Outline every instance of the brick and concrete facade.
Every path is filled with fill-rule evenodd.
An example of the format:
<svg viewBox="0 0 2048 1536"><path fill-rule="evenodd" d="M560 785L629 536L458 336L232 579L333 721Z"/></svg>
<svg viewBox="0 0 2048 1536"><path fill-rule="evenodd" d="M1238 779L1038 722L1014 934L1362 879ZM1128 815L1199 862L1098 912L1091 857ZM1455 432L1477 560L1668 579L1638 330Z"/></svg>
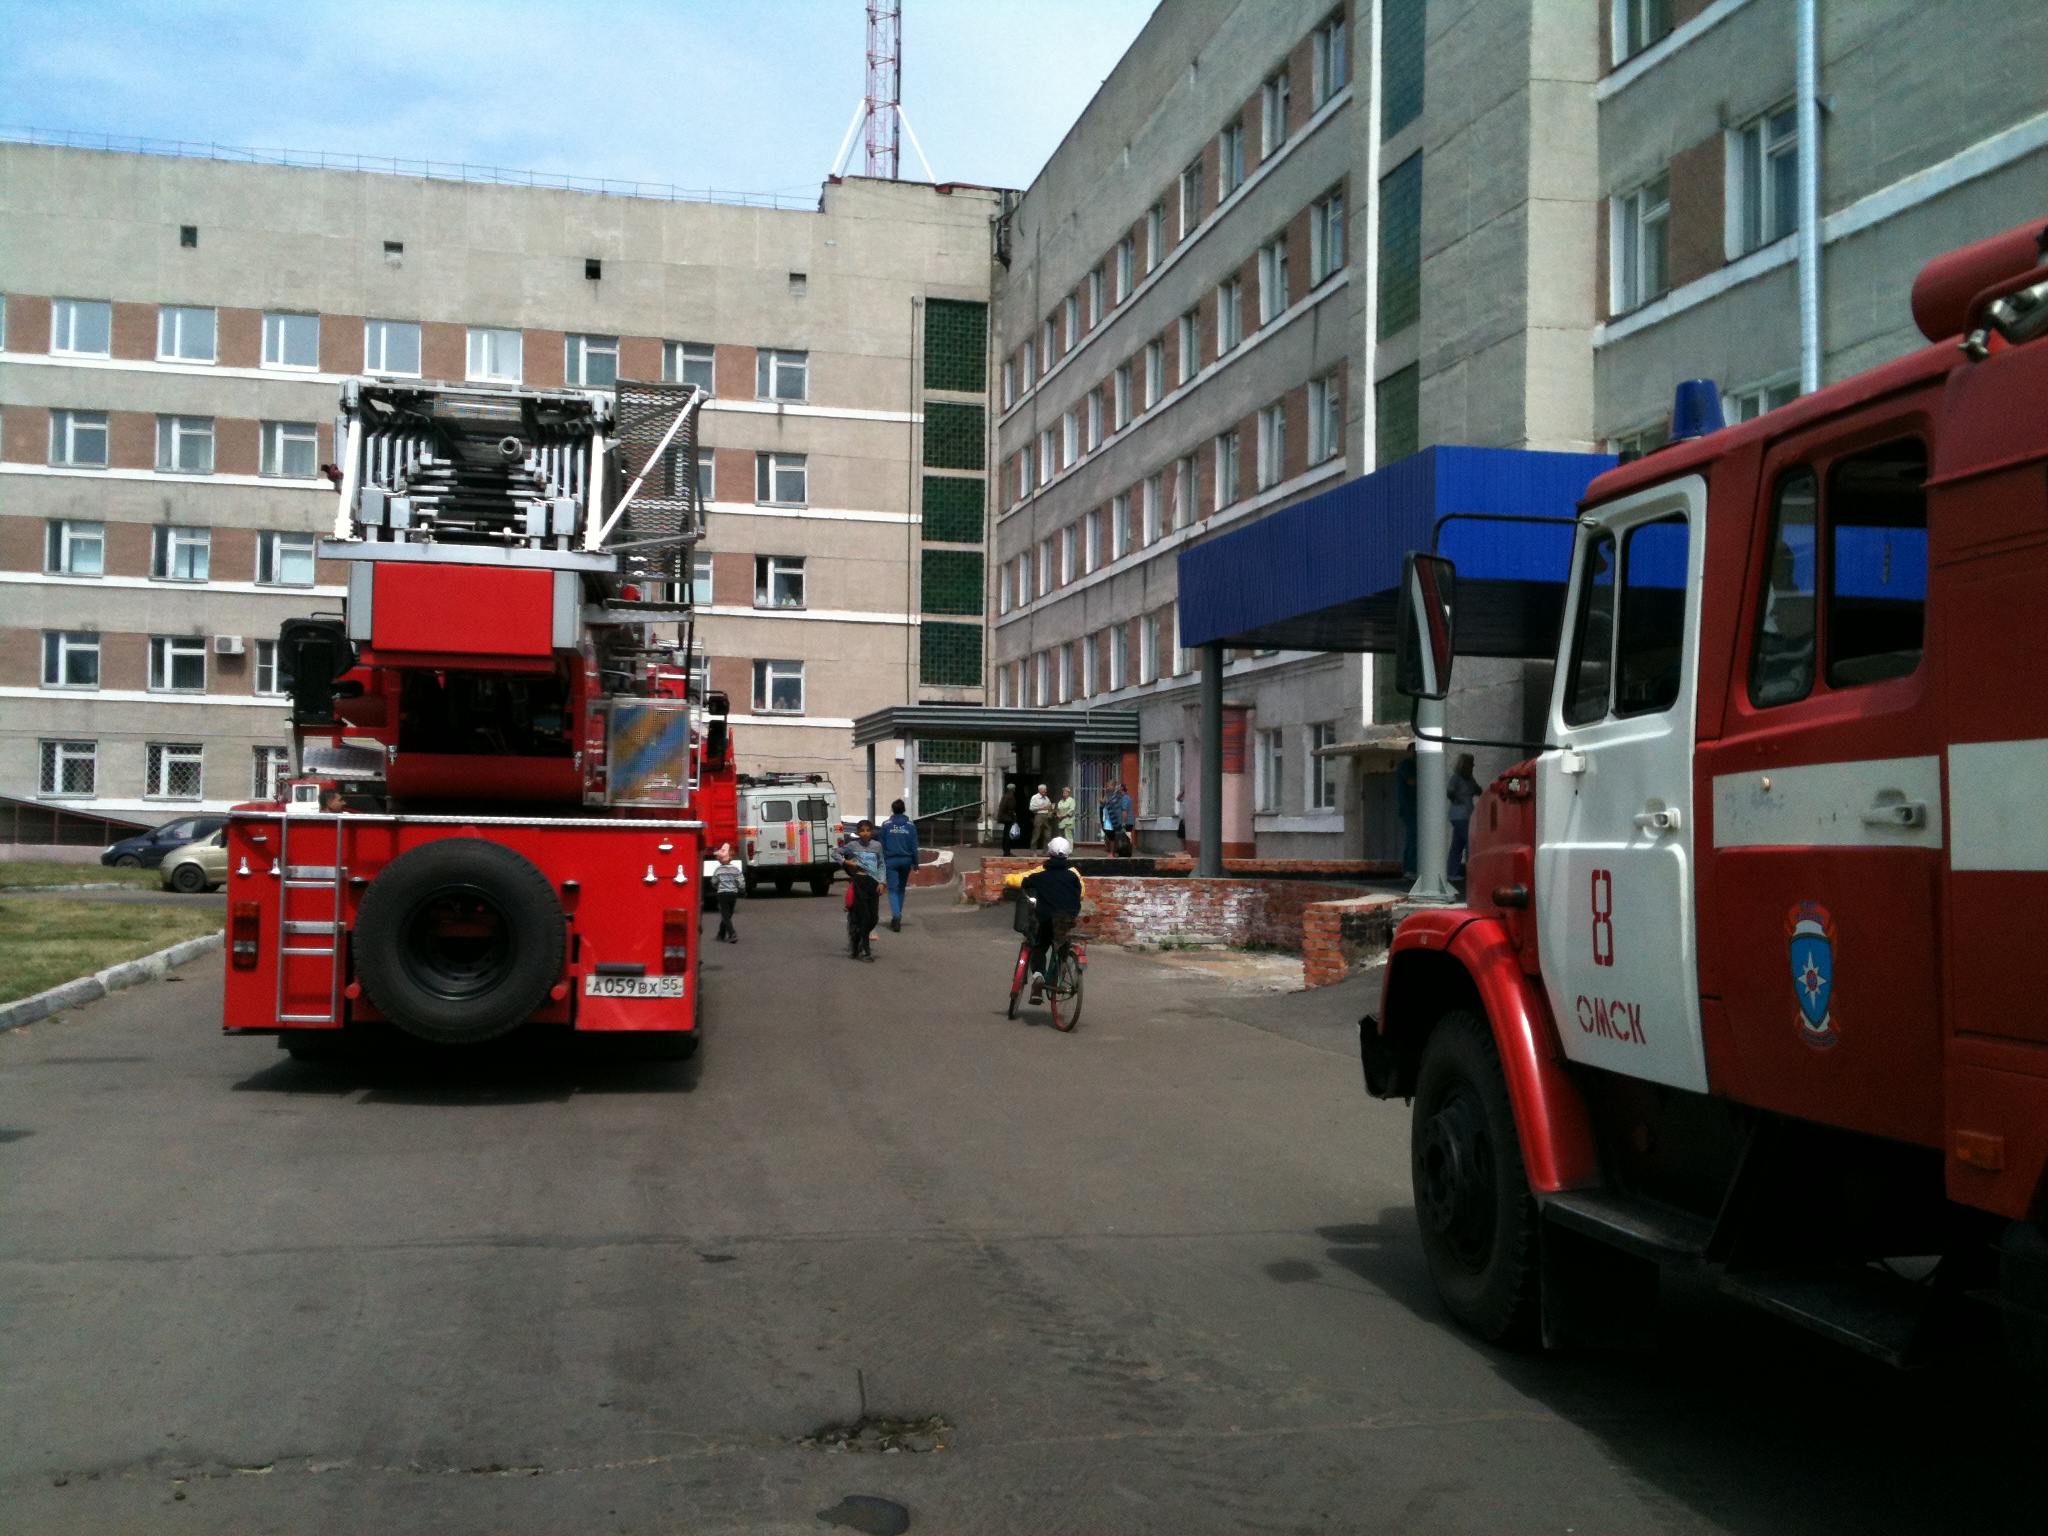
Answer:
<svg viewBox="0 0 2048 1536"><path fill-rule="evenodd" d="M249 799L286 723L268 647L285 617L340 605L337 573L312 559L312 537L332 528L335 498L317 466L332 462L338 384L358 372L600 388L613 377L689 377L713 388L700 433L711 478L709 532L696 583L710 682L732 698L741 769L829 770L851 803L859 778L847 726L861 712L918 699L980 700L988 237L992 192L853 179L827 185L816 209L752 207L0 143L0 269L5 287L0 393L0 799L144 823ZM764 685L761 662L800 666L800 700ZM768 582L768 559L801 563L800 591Z"/></svg>

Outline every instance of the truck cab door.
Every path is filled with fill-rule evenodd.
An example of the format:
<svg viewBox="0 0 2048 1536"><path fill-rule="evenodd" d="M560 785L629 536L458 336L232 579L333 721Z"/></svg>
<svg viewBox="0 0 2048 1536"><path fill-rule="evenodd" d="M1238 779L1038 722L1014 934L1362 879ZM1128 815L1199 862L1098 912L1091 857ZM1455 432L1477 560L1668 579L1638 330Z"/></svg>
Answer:
<svg viewBox="0 0 2048 1536"><path fill-rule="evenodd" d="M1566 1055L1576 1061L1699 1092L1708 1088L1699 1012L1692 794L1701 573L1705 544L1705 481L1695 474L1600 508L1581 519L1548 727L1550 747L1537 759L1537 913L1545 983Z"/></svg>

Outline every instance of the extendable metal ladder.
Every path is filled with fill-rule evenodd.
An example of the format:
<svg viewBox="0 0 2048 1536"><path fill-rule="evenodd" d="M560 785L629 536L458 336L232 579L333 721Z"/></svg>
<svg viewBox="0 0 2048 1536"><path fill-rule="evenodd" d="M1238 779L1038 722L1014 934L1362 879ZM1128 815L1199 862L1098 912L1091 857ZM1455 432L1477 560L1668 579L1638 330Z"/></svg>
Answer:
<svg viewBox="0 0 2048 1536"><path fill-rule="evenodd" d="M272 872L280 878L280 910L277 1019L283 1025L339 1025L342 894L345 879L343 835L340 817L284 816L281 821L279 854Z"/></svg>

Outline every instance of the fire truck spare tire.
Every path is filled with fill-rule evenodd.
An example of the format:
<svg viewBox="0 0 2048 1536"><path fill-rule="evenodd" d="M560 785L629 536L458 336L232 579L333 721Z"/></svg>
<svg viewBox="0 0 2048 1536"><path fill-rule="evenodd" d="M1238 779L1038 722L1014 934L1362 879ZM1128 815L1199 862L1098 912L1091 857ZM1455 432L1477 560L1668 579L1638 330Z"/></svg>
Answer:
<svg viewBox="0 0 2048 1536"><path fill-rule="evenodd" d="M1430 1033L1419 1066L1411 1128L1412 1179L1424 1253L1438 1297L1459 1324L1491 1343L1523 1343L1533 1337L1538 1314L1538 1213L1528 1183L1508 1093L1491 1032L1483 1018L1462 1009L1445 1015Z"/></svg>
<svg viewBox="0 0 2048 1536"><path fill-rule="evenodd" d="M408 1033L439 1044L471 1044L489 1040L520 1025L541 1005L563 972L566 944L564 913L549 878L518 852L481 838L453 837L419 846L399 855L369 885L361 902L352 945L358 978L376 1007Z"/></svg>

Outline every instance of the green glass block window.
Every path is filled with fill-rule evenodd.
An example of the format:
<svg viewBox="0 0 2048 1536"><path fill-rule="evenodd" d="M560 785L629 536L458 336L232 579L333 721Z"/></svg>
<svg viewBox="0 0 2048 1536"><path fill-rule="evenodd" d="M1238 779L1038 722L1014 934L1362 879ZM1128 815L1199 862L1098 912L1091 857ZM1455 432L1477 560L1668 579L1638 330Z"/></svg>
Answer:
<svg viewBox="0 0 2048 1536"><path fill-rule="evenodd" d="M978 393L986 391L987 305L982 303L929 298L925 305L925 388Z"/></svg>
<svg viewBox="0 0 2048 1536"><path fill-rule="evenodd" d="M982 742L973 740L919 739L917 743L918 761L923 764L946 765L979 764L982 760Z"/></svg>
<svg viewBox="0 0 2048 1536"><path fill-rule="evenodd" d="M925 549L922 554L922 612L929 614L981 615L984 611L984 556L976 551Z"/></svg>
<svg viewBox="0 0 2048 1536"><path fill-rule="evenodd" d="M978 478L924 476L922 497L923 537L929 541L953 543L981 543L985 536L985 481Z"/></svg>
<svg viewBox="0 0 2048 1536"><path fill-rule="evenodd" d="M1376 465L1383 467L1418 451L1421 447L1419 423L1419 366L1412 364L1378 382L1375 389L1376 425Z"/></svg>
<svg viewBox="0 0 2048 1536"><path fill-rule="evenodd" d="M1389 138L1421 115L1424 103L1424 70L1426 31L1426 0L1384 0L1382 15L1382 135Z"/></svg>
<svg viewBox="0 0 2048 1536"><path fill-rule="evenodd" d="M982 780L977 776L929 775L918 779L918 815L925 816L974 804L984 798Z"/></svg>
<svg viewBox="0 0 2048 1536"><path fill-rule="evenodd" d="M921 626L920 663L920 680L925 686L976 687L982 683L982 629L980 625L928 621Z"/></svg>
<svg viewBox="0 0 2048 1536"><path fill-rule="evenodd" d="M1422 183L1422 155L1418 150L1381 180L1379 251L1380 262L1378 331L1381 338L1391 337L1420 319Z"/></svg>
<svg viewBox="0 0 2048 1536"><path fill-rule="evenodd" d="M927 467L972 470L985 468L985 410L979 405L927 401L924 412L924 463Z"/></svg>

